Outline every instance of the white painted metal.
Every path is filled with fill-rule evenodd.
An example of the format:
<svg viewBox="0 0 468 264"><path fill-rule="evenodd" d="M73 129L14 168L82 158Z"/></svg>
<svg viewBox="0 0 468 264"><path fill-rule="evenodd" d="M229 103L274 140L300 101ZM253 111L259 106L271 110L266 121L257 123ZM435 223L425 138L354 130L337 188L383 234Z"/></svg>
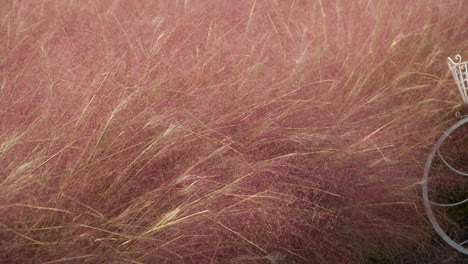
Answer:
<svg viewBox="0 0 468 264"><path fill-rule="evenodd" d="M456 130L463 125L468 123L468 117L464 117L446 131L442 135L434 146L426 162L423 177L423 201L427 215L436 232L442 237L444 241L457 250L462 253L468 255L468 247L465 247L465 244L468 244L468 240L460 241L456 241L446 233L439 223L436 216L434 215L433 206L446 207L460 206L468 201L468 199L448 204L431 201L429 197L429 192L430 178L429 176L432 163L437 154L445 166L446 166L453 172L461 176L468 176L468 173L456 169L452 166L444 159L439 150L446 139ZM455 61L448 57L448 66L452 73L463 100L464 104L468 104L468 62L462 62L462 57L459 55L455 55Z"/></svg>
<svg viewBox="0 0 468 264"><path fill-rule="evenodd" d="M463 253L468 255L468 249L462 245L468 241L460 241L458 242L449 237L440 225L432 209L432 206L439 206L446 207L457 206L462 204L468 201L468 199L450 204L443 204L431 201L429 197L429 176L432 163L437 153L441 158L445 164L447 164L445 160L441 156L439 150L445 140L457 129L464 124L468 123L468 117L462 119L455 124L446 131L439 139L434 146L426 162L423 178L423 200L426 212L427 215L432 225L438 234L450 245L454 248ZM452 166L448 166L450 170L465 177L466 173L455 170L451 170Z"/></svg>
<svg viewBox="0 0 468 264"><path fill-rule="evenodd" d="M448 64L449 68L451 71L459 90L462 97L464 103L468 105L468 61L462 62L462 58L460 54L455 56L455 61L453 61L449 56L448 60Z"/></svg>

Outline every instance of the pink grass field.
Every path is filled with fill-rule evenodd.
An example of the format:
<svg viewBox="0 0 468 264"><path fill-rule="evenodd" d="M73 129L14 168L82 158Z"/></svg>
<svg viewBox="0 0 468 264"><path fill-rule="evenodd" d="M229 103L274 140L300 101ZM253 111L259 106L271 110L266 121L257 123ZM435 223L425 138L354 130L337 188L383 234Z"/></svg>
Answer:
<svg viewBox="0 0 468 264"><path fill-rule="evenodd" d="M0 0L0 263L359 263L439 263L460 257L438 238L426 218L419 194L425 160L437 137L454 122L453 113L462 102L445 61L458 53L468 59L467 5L465 1L420 0L408 1L335 0L137 1L28 1Z"/></svg>

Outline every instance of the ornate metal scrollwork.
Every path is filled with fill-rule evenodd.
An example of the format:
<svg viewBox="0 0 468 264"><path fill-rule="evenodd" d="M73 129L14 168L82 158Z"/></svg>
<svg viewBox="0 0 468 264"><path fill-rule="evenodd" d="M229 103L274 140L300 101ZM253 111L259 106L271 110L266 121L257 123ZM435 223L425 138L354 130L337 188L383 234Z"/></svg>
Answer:
<svg viewBox="0 0 468 264"><path fill-rule="evenodd" d="M468 61L462 62L462 58L460 54L455 56L455 61L454 61L450 58L448 58L448 65L456 82L464 103L468 105Z"/></svg>
<svg viewBox="0 0 468 264"><path fill-rule="evenodd" d="M447 234L447 230L444 230L438 220L433 209L435 207L453 207L462 206L468 202L468 197L452 203L441 203L433 201L429 198L430 172L433 166L433 162L437 155L441 161L449 170L459 176L456 177L464 177L468 176L468 172L456 168L449 163L441 154L440 150L444 142L458 129L464 125L468 125L468 116L465 116L459 112L457 112L457 116L460 120L443 133L434 146L427 159L425 166L423 177L423 189L422 195L426 213L432 225L437 233L442 237L444 241L457 250L462 253L468 255L468 240L466 237L461 239L459 238L456 239ZM448 57L448 65L456 82L466 108L468 101L468 62L462 62L462 57L459 55L455 55L455 61ZM460 186L455 186L456 188L460 188Z"/></svg>

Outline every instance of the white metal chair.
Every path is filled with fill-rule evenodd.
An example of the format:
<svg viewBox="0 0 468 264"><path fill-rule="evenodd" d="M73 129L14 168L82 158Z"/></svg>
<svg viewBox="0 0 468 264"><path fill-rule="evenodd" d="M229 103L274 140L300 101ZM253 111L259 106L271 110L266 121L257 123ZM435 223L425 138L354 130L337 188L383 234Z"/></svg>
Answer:
<svg viewBox="0 0 468 264"><path fill-rule="evenodd" d="M447 170L458 177L464 177L468 176L468 173L459 168L456 168L447 161L442 155L440 150L444 142L448 138L459 128L468 123L468 116L463 117L458 111L457 113L457 117L462 118L460 120L443 133L434 146L427 159L425 166L423 177L423 190L422 195L426 213L432 225L437 233L442 237L444 241L457 250L462 253L468 255L468 237L461 238L452 238L442 226L439 222L441 221L441 218L437 216L434 210L434 207L448 207L465 206L468 201L468 197L465 197L460 201L449 203L441 203L431 200L429 196L430 187L434 185L430 183L431 167L434 171L434 160L437 155L441 162L440 164L444 165L449 169ZM461 55L456 55L454 59L458 62L454 62L451 58L448 58L448 66L452 73L462 97L464 104L468 104L468 61L462 62ZM456 188L460 188L460 186L455 186Z"/></svg>

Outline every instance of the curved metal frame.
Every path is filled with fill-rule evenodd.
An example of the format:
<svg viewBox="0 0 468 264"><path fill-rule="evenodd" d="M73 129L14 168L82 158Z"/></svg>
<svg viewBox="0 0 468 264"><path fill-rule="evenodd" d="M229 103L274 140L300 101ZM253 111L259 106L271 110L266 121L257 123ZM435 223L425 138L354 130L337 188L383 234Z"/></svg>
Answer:
<svg viewBox="0 0 468 264"><path fill-rule="evenodd" d="M437 153L445 165L452 171L460 175L464 176L468 176L468 173L462 172L452 167L442 156L439 151L440 148L445 140L457 129L464 124L468 123L468 116L460 120L446 131L438 140L430 153L426 162L425 167L423 178L423 200L426 212L427 215L432 225L436 231L448 244L462 253L468 255L468 248L464 247L463 245L468 242L468 240L458 243L449 237L441 227L437 221L433 213L431 206L436 206L447 207L456 206L464 203L468 201L468 199L459 202L448 204L443 204L430 201L428 193L428 188L430 168L434 158Z"/></svg>

